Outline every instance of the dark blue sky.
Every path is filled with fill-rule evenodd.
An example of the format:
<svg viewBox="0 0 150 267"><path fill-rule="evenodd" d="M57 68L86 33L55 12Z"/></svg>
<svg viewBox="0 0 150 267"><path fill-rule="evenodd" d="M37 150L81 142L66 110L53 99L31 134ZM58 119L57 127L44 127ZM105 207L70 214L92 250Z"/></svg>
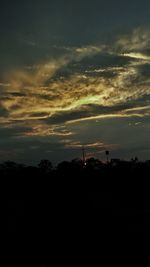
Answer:
<svg viewBox="0 0 150 267"><path fill-rule="evenodd" d="M86 145L88 156L94 156L103 159L105 149L111 150L112 157L130 158L136 156L145 159L150 157L150 143L149 139L150 123L150 1L143 0L111 1L89 0L33 1L10 1L6 0L0 2L0 34L1 38L0 49L0 161L9 159L24 162L36 162L43 158L48 158L55 162L80 156L82 144Z"/></svg>

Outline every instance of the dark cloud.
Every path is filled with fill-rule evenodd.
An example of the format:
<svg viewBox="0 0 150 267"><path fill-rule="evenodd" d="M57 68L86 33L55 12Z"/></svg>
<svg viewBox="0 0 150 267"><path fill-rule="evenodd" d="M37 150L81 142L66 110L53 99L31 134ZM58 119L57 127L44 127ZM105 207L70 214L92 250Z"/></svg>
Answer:
<svg viewBox="0 0 150 267"><path fill-rule="evenodd" d="M7 93L9 96L16 97L25 97L27 95L25 93L17 92L9 92Z"/></svg>
<svg viewBox="0 0 150 267"><path fill-rule="evenodd" d="M7 140L9 144L9 139L13 139L12 140L16 137L20 137L26 132L31 131L32 128L28 127L24 125L25 126L18 126L11 124L7 127L4 127L0 129L0 133L1 145L4 141L5 139L7 143Z"/></svg>
<svg viewBox="0 0 150 267"><path fill-rule="evenodd" d="M67 66L63 67L59 70L58 70L53 78L54 79L58 79L61 77L68 77L74 74L75 73L83 74L88 73L88 75L106 77L112 77L116 75L116 73L115 69L111 69L109 68L118 67L124 67L128 65L131 60L130 58L114 54L107 53L103 52L99 53L95 55L96 56L90 55L84 58L78 62L74 61L70 62ZM101 70L99 69L104 69L104 71L102 72L93 72L96 70Z"/></svg>
<svg viewBox="0 0 150 267"><path fill-rule="evenodd" d="M7 110L3 108L0 107L0 117L7 116L8 114Z"/></svg>
<svg viewBox="0 0 150 267"><path fill-rule="evenodd" d="M150 73L150 63L144 63L146 64L142 64L138 66L137 65L138 72L139 70L141 80L145 80L144 81L147 79L149 83L150 86L150 79L149 81Z"/></svg>
<svg viewBox="0 0 150 267"><path fill-rule="evenodd" d="M51 124L49 125L56 124L61 124L67 122L84 118L86 118L98 115L117 114L115 113L121 114L119 113L127 110L141 106L144 106L146 101L148 97L146 96L136 101L132 101L128 103L125 103L121 105L119 105L107 107L96 105L92 105L92 104L85 107L85 109L81 110L70 111L62 113L58 113L58 114L46 119L41 119L47 124Z"/></svg>

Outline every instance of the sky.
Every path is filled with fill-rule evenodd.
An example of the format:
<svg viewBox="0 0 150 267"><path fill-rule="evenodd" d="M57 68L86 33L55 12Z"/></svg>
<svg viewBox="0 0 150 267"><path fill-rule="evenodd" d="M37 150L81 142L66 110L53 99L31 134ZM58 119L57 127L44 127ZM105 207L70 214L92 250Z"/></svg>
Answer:
<svg viewBox="0 0 150 267"><path fill-rule="evenodd" d="M105 160L105 150L109 150L112 158L130 159L136 156L141 160L150 159L150 28L150 0L144 0L75 0L51 0L35 1L1 0L0 5L0 34L1 38L0 45L0 161L11 160L23 163L34 164L45 158L55 163L65 160L81 157L83 145L85 148L87 157L94 157Z"/></svg>

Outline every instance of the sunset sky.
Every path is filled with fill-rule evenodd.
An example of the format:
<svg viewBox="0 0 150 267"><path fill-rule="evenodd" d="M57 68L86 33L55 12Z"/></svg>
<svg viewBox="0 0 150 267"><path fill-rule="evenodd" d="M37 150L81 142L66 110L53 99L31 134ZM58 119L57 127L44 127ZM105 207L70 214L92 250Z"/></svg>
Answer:
<svg viewBox="0 0 150 267"><path fill-rule="evenodd" d="M143 160L150 158L150 0L45 0L37 1L1 0L0 5L0 161L9 160L34 164L44 157L55 163L64 160L80 157L83 144L86 149L87 156L93 156L102 160L105 158L105 150L110 150L112 158L130 159L136 156Z"/></svg>

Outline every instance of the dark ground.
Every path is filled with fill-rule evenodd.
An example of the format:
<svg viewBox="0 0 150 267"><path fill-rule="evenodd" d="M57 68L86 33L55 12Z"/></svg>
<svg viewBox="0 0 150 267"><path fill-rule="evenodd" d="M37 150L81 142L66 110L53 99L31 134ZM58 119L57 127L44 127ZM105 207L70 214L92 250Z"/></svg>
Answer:
<svg viewBox="0 0 150 267"><path fill-rule="evenodd" d="M91 176L90 172L90 176L76 177L66 175L60 178L44 176L36 178L24 179L16 178L6 179L4 187L4 199L7 203L8 227L8 244L10 253L9 260L9 267L24 266L36 266L42 267L44 262L44 267L53 266L65 266L69 267L88 266L100 266L93 263L93 257L97 263L96 257L105 253L109 246L114 246L114 240L123 240L134 235L137 237L147 235L150 228L150 200L148 174L146 173L141 176L128 176L120 175L113 178L96 175ZM80 255L84 263L78 264ZM91 256L92 249L95 256Z"/></svg>

